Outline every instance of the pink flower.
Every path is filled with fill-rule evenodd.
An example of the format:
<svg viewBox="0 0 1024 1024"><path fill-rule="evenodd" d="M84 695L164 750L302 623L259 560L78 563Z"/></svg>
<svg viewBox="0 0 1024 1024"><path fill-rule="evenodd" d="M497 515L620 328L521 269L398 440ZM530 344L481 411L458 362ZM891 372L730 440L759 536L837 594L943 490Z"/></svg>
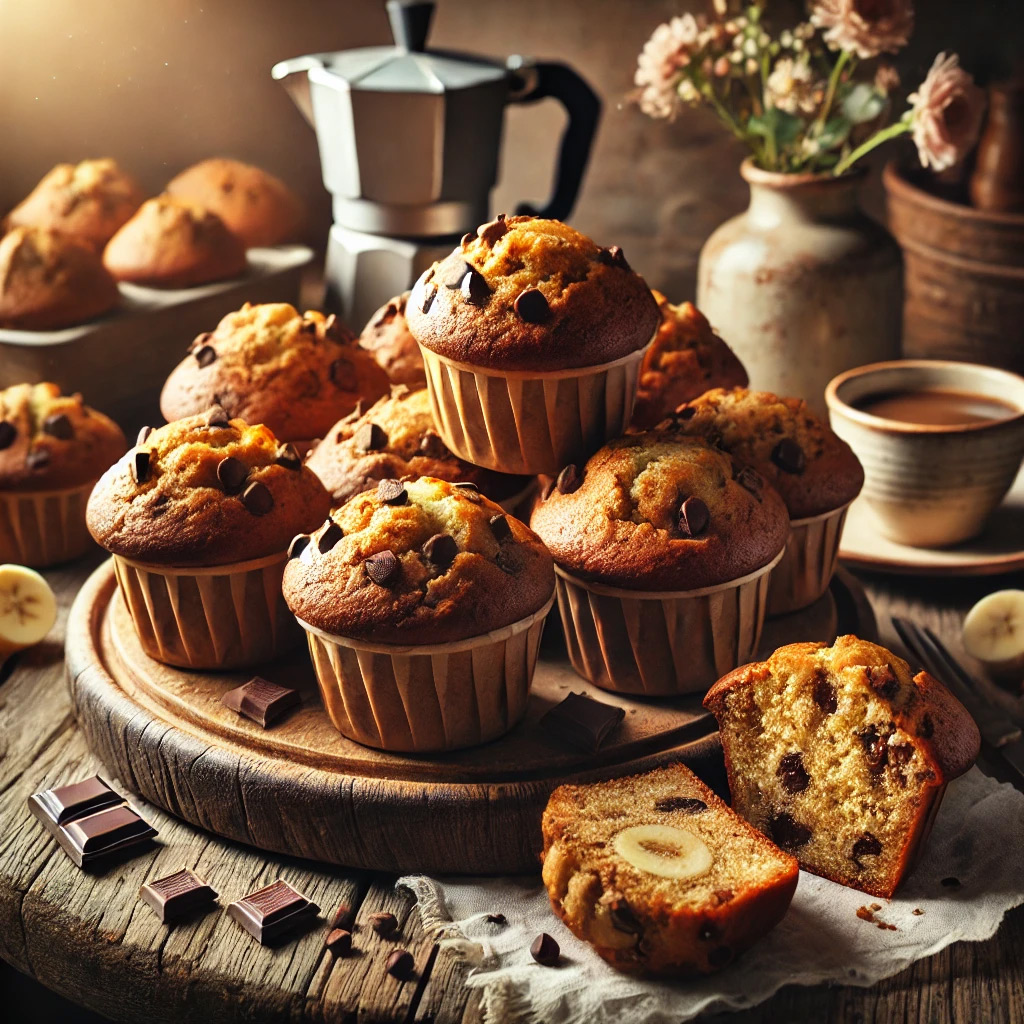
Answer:
<svg viewBox="0 0 1024 1024"><path fill-rule="evenodd" d="M831 49L851 51L864 60L884 52L893 53L906 44L914 26L914 13L912 0L816 0L810 17L813 24L824 30L824 39Z"/></svg>
<svg viewBox="0 0 1024 1024"><path fill-rule="evenodd" d="M938 172L953 166L965 156L978 137L985 101L984 93L960 66L958 55L941 53L936 58L923 83L909 98L912 107L910 113L914 141L922 164Z"/></svg>
<svg viewBox="0 0 1024 1024"><path fill-rule="evenodd" d="M641 110L652 117L673 119L683 103L678 91L684 70L692 61L703 25L690 14L685 14L657 27L639 55L634 81L640 89L638 100Z"/></svg>

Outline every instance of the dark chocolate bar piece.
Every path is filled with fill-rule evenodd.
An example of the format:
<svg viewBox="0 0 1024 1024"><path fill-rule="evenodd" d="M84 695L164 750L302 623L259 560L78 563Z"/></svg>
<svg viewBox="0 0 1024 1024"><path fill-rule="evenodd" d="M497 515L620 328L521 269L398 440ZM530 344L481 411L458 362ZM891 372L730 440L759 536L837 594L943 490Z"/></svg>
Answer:
<svg viewBox="0 0 1024 1024"><path fill-rule="evenodd" d="M227 908L227 913L258 941L264 945L274 944L285 935L315 920L319 914L320 908L301 894L285 881L279 880L230 904Z"/></svg>
<svg viewBox="0 0 1024 1024"><path fill-rule="evenodd" d="M44 823L50 831L72 819L90 814L108 807L124 803L124 798L97 775L81 781L34 794L27 799L32 813Z"/></svg>
<svg viewBox="0 0 1024 1024"><path fill-rule="evenodd" d="M257 676L245 684L229 691L222 695L221 700L226 707L245 715L265 728L279 718L287 711L300 703L300 696L297 690L281 687Z"/></svg>
<svg viewBox="0 0 1024 1024"><path fill-rule="evenodd" d="M157 831L125 803L82 817L73 819L66 824L57 826L54 834L59 844L77 866L81 867L129 847L143 843L157 835Z"/></svg>
<svg viewBox="0 0 1024 1024"><path fill-rule="evenodd" d="M139 898L145 902L164 923L176 921L188 915L196 909L208 904L212 906L219 895L214 889L188 869L183 869L175 873L146 883L139 889Z"/></svg>
<svg viewBox="0 0 1024 1024"><path fill-rule="evenodd" d="M582 693L570 693L566 698L547 712L541 719L542 725L565 742L588 753L596 752L611 732L625 718L625 711L621 708L596 701Z"/></svg>

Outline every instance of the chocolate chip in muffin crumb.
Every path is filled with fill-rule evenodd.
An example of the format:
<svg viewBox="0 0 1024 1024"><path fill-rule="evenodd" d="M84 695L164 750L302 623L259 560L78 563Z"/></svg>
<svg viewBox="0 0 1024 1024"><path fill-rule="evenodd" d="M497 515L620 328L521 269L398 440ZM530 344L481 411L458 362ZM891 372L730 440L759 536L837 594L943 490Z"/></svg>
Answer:
<svg viewBox="0 0 1024 1024"><path fill-rule="evenodd" d="M229 456L219 462L216 470L218 479L226 493L233 494L240 490L248 474L248 469L239 459Z"/></svg>
<svg viewBox="0 0 1024 1024"><path fill-rule="evenodd" d="M14 441L17 435L17 431L14 425L8 421L0 421L0 450L8 448Z"/></svg>
<svg viewBox="0 0 1024 1024"><path fill-rule="evenodd" d="M357 376L354 364L348 359L343 357L334 360L329 366L329 375L332 382L341 390L352 391L356 389L357 383Z"/></svg>
<svg viewBox="0 0 1024 1024"><path fill-rule="evenodd" d="M69 440L73 437L74 433L73 427L69 418L66 414L61 413L46 417L43 423L43 431L49 435L61 440Z"/></svg>
<svg viewBox="0 0 1024 1024"><path fill-rule="evenodd" d="M710 520L710 513L706 504L699 497L691 496L683 501L679 509L678 520L679 529L683 536L689 538L695 538L699 536L706 530Z"/></svg>
<svg viewBox="0 0 1024 1024"><path fill-rule="evenodd" d="M292 559L300 557L303 551L308 547L311 538L306 534L297 534L291 541L288 548L288 558Z"/></svg>
<svg viewBox="0 0 1024 1024"><path fill-rule="evenodd" d="M439 265L436 277L440 284L451 290L459 289L465 276L474 271L472 265L459 256L452 254Z"/></svg>
<svg viewBox="0 0 1024 1024"><path fill-rule="evenodd" d="M789 813L782 813L774 816L769 823L771 837L775 843L783 849L791 851L805 845L812 837L811 829L796 821Z"/></svg>
<svg viewBox="0 0 1024 1024"><path fill-rule="evenodd" d="M271 492L262 482L254 481L245 490L242 495L242 503L252 515L261 516L270 512L274 504Z"/></svg>
<svg viewBox="0 0 1024 1024"><path fill-rule="evenodd" d="M815 703L824 714L829 715L836 713L838 705L836 690L823 674L815 679L812 692L812 697Z"/></svg>
<svg viewBox="0 0 1024 1024"><path fill-rule="evenodd" d="M144 449L137 449L133 454L129 462L129 469L132 479L137 485L146 482L149 478L151 466L151 451Z"/></svg>
<svg viewBox="0 0 1024 1024"><path fill-rule="evenodd" d="M382 503L394 506L405 505L408 499L408 494L405 487L400 481L393 479L384 479L378 482L377 497Z"/></svg>
<svg viewBox="0 0 1024 1024"><path fill-rule="evenodd" d="M613 246L601 249L598 255L598 261L606 265L615 266L627 270L631 270L624 256L623 250L618 245Z"/></svg>
<svg viewBox="0 0 1024 1024"><path fill-rule="evenodd" d="M489 525L492 533L497 541L500 543L512 536L512 530L505 515L500 514L494 516L489 519Z"/></svg>
<svg viewBox="0 0 1024 1024"><path fill-rule="evenodd" d="M394 553L390 550L385 550L367 558L364 563L366 574L373 582L381 586L387 586L396 581L400 574L401 568L400 563Z"/></svg>
<svg viewBox="0 0 1024 1024"><path fill-rule="evenodd" d="M205 424L210 427L222 428L230 426L230 418L224 408L219 403L212 406L205 415Z"/></svg>
<svg viewBox="0 0 1024 1024"><path fill-rule="evenodd" d="M481 500L481 496L475 483L468 482L459 482L454 484L454 488L457 489L462 497L474 504L480 504Z"/></svg>
<svg viewBox="0 0 1024 1024"><path fill-rule="evenodd" d="M868 856L879 856L882 852L882 844L871 832L865 832L862 836L857 839L854 844L852 849L851 858L856 864L858 868L862 868L861 858Z"/></svg>
<svg viewBox="0 0 1024 1024"><path fill-rule="evenodd" d="M356 432L353 438L356 448L364 452L384 450L388 442L388 437L385 431L377 423L366 422Z"/></svg>
<svg viewBox="0 0 1024 1024"><path fill-rule="evenodd" d="M783 471L790 474L800 474L806 466L806 458L802 448L795 442L789 438L783 438L773 448L770 456L773 463Z"/></svg>
<svg viewBox="0 0 1024 1024"><path fill-rule="evenodd" d="M676 811L682 811L688 814L696 814L707 810L707 805L704 801L697 798L678 796L659 798L655 803L655 810L665 813Z"/></svg>
<svg viewBox="0 0 1024 1024"><path fill-rule="evenodd" d="M685 405L676 409L676 416L683 421L687 421L693 418L697 412L695 406Z"/></svg>
<svg viewBox="0 0 1024 1024"><path fill-rule="evenodd" d="M194 355L199 366L203 368L207 367L213 363L217 358L217 354L214 348L208 344L204 344L195 350Z"/></svg>
<svg viewBox="0 0 1024 1024"><path fill-rule="evenodd" d="M782 786L789 794L795 794L806 789L810 783L810 778L803 765L801 752L794 752L781 757L776 773Z"/></svg>
<svg viewBox="0 0 1024 1024"><path fill-rule="evenodd" d="M422 299L420 306L420 310L424 315L428 313L432 305L437 294L438 289L436 284L432 283L424 287Z"/></svg>
<svg viewBox="0 0 1024 1024"><path fill-rule="evenodd" d="M463 299L469 304L480 307L486 306L490 297L490 291L484 278L479 272L471 268L462 279L460 288Z"/></svg>
<svg viewBox="0 0 1024 1024"><path fill-rule="evenodd" d="M556 487L561 494L569 494L573 493L579 489L583 482L583 472L574 464L569 464L560 471L556 480Z"/></svg>
<svg viewBox="0 0 1024 1024"><path fill-rule="evenodd" d="M734 480L750 493L760 502L762 501L762 494L764 483L763 478L754 470L747 466L743 466L737 470Z"/></svg>
<svg viewBox="0 0 1024 1024"><path fill-rule="evenodd" d="M290 470L297 471L301 469L301 458L293 445L288 443L279 446L275 454L275 460L278 465Z"/></svg>
<svg viewBox="0 0 1024 1024"><path fill-rule="evenodd" d="M526 323L539 324L546 322L550 315L550 308L544 294L536 288L528 288L518 295L514 303L514 309L520 319Z"/></svg>
<svg viewBox="0 0 1024 1024"><path fill-rule="evenodd" d="M50 452L46 449L33 449L26 455L26 464L31 469L41 469L46 467L50 462Z"/></svg>
<svg viewBox="0 0 1024 1024"><path fill-rule="evenodd" d="M458 553L458 544L450 535L438 533L429 538L422 547L422 553L425 559L439 569L447 569L453 562Z"/></svg>
<svg viewBox="0 0 1024 1024"><path fill-rule="evenodd" d="M329 551L344 537L344 533L341 527L332 519L328 519L326 527L321 534L318 540L317 545L319 552L323 554Z"/></svg>

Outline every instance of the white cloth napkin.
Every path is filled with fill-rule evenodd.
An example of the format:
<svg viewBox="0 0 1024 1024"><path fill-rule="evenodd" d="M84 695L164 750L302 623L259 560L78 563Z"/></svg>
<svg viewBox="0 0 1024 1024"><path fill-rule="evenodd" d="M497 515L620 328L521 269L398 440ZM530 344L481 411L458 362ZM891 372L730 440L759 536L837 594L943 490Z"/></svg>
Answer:
<svg viewBox="0 0 1024 1024"><path fill-rule="evenodd" d="M570 932L553 913L538 877L432 879L407 875L396 883L414 891L426 926L475 965L467 983L484 988L483 1007L485 1024L513 1021L542 1021L554 1024L676 1024L707 1010L741 1009L763 1001L785 984L839 983L868 986L959 940L979 941L992 937L1006 911L1024 903L1021 851L1024 847L1024 794L974 769L949 785L924 856L893 900L883 901L802 871L793 903L782 923L726 970L700 981L672 983L639 979L616 972ZM552 969L535 964L528 951L532 940L543 931L557 939L563 955L561 965ZM857 917L857 909L881 903L876 919L897 927L891 931ZM503 927L485 921L486 914L504 913L509 923ZM961 882L957 888L941 883L952 877Z"/></svg>

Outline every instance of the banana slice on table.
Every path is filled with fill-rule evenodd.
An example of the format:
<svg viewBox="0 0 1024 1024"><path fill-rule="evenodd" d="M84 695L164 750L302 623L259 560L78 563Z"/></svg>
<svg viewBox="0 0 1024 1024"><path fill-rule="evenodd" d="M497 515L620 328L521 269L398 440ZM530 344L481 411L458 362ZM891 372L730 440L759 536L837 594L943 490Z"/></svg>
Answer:
<svg viewBox="0 0 1024 1024"><path fill-rule="evenodd" d="M701 839L690 831L666 825L642 825L628 828L618 833L614 840L614 849L617 854L639 870L663 877L677 879L697 877L706 873L711 868L713 860L711 851Z"/></svg>
<svg viewBox="0 0 1024 1024"><path fill-rule="evenodd" d="M43 639L56 621L57 607L54 595L47 581L37 572L24 566L12 564L0 564L0 663L12 653L34 645Z"/></svg>
<svg viewBox="0 0 1024 1024"><path fill-rule="evenodd" d="M992 593L981 600L967 613L962 630L963 644L968 653L985 664L992 674L1002 676L1015 676L1019 681L1024 674L1024 590L1003 590Z"/></svg>

